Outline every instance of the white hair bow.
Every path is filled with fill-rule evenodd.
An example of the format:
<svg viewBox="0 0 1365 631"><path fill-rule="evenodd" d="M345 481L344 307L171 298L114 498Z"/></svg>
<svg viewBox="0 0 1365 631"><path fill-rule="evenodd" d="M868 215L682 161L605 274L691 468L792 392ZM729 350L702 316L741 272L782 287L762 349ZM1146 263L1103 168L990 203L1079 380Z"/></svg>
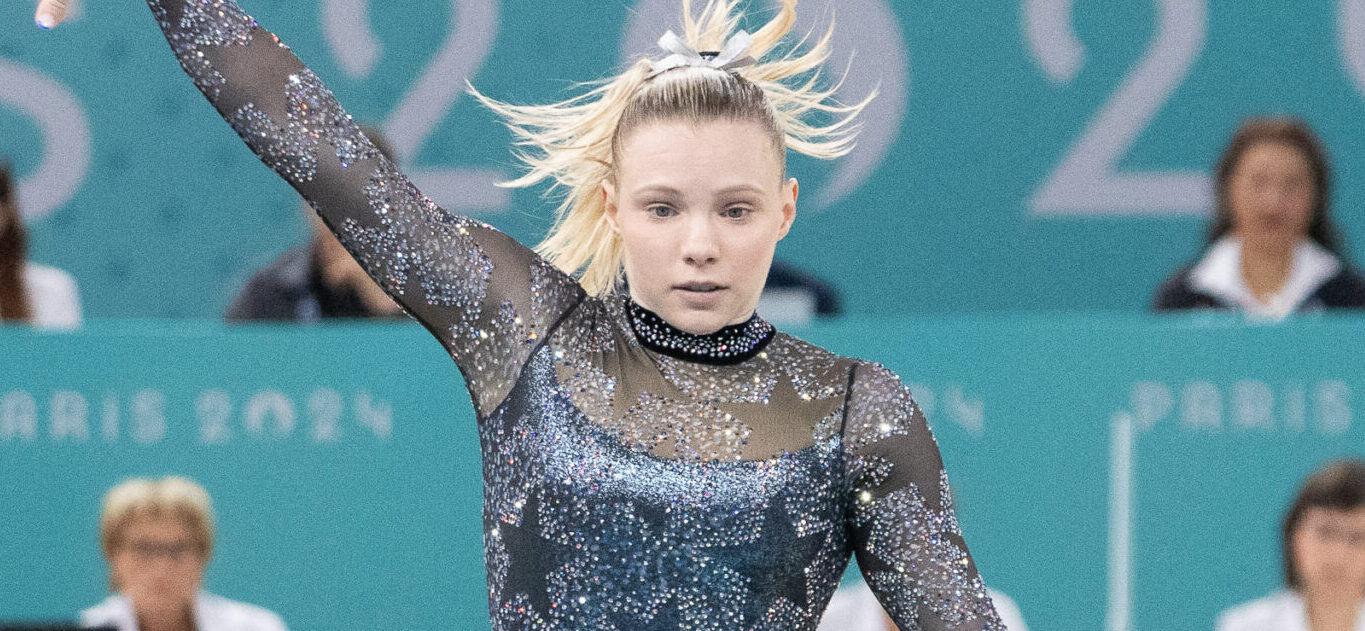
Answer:
<svg viewBox="0 0 1365 631"><path fill-rule="evenodd" d="M723 50L718 52L698 52L687 44L671 30L663 35L658 42L659 46L671 54L659 60L652 62L652 77L669 70L685 66L707 67L731 72L756 63L754 58L746 54L752 40L751 35L745 31L736 32L727 42Z"/></svg>

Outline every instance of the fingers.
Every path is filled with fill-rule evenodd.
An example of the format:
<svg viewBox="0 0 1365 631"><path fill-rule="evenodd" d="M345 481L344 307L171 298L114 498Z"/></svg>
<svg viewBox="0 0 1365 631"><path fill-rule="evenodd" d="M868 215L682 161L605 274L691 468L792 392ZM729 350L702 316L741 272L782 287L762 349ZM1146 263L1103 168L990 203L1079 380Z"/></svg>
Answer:
<svg viewBox="0 0 1365 631"><path fill-rule="evenodd" d="M40 0L35 13L35 21L39 27L46 29L54 28L66 19L73 0Z"/></svg>

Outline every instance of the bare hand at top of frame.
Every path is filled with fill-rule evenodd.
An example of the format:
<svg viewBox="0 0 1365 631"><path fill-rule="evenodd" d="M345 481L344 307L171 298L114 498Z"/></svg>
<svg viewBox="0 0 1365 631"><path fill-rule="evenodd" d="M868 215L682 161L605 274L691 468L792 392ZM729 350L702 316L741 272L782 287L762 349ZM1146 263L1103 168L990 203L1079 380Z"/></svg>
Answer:
<svg viewBox="0 0 1365 631"><path fill-rule="evenodd" d="M68 18L77 0L39 0L35 14L35 21L38 26L45 29L55 28Z"/></svg>

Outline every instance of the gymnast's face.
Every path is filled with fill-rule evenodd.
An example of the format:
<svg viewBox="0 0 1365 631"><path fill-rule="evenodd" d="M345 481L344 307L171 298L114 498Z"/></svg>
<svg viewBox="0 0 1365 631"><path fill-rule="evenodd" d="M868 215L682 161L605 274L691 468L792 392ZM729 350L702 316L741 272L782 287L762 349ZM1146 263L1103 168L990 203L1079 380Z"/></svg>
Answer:
<svg viewBox="0 0 1365 631"><path fill-rule="evenodd" d="M701 123L667 121L649 124L628 134L622 141L614 181L604 185L608 221L622 241L624 266L632 299L676 327L693 334L707 334L748 319L756 308L778 242L787 234L795 217L798 183L784 177L781 155L761 126L753 122L718 120Z"/></svg>
<svg viewBox="0 0 1365 631"><path fill-rule="evenodd" d="M201 584L207 561L206 555L190 528L178 518L158 515L145 515L134 518L123 528L117 548L111 551L109 559L113 582L117 589L131 601L139 617L162 620L177 619L189 613Z"/></svg>
<svg viewBox="0 0 1365 631"><path fill-rule="evenodd" d="M1365 506L1347 510L1319 507L1306 510L1291 537L1296 568L1305 590L1321 596L1337 596L1357 602L1365 593Z"/></svg>

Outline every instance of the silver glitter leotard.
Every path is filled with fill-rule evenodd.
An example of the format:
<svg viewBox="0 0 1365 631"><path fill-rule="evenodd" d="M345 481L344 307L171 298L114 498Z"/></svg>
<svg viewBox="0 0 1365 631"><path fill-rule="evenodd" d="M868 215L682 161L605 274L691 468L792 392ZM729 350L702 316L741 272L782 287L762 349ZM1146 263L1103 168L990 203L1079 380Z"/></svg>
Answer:
<svg viewBox="0 0 1365 631"><path fill-rule="evenodd" d="M904 631L1002 629L959 531L938 448L922 414L896 376L878 365L845 359L778 332L758 317L708 336L688 336L621 295L592 298L572 279L492 227L445 211L426 198L374 148L313 73L233 2L222 0L147 0L184 70L252 150L305 197L372 277L443 344L461 370L476 408L484 469L484 535L490 613L494 629L675 630L814 630L851 554L894 619Z"/></svg>

